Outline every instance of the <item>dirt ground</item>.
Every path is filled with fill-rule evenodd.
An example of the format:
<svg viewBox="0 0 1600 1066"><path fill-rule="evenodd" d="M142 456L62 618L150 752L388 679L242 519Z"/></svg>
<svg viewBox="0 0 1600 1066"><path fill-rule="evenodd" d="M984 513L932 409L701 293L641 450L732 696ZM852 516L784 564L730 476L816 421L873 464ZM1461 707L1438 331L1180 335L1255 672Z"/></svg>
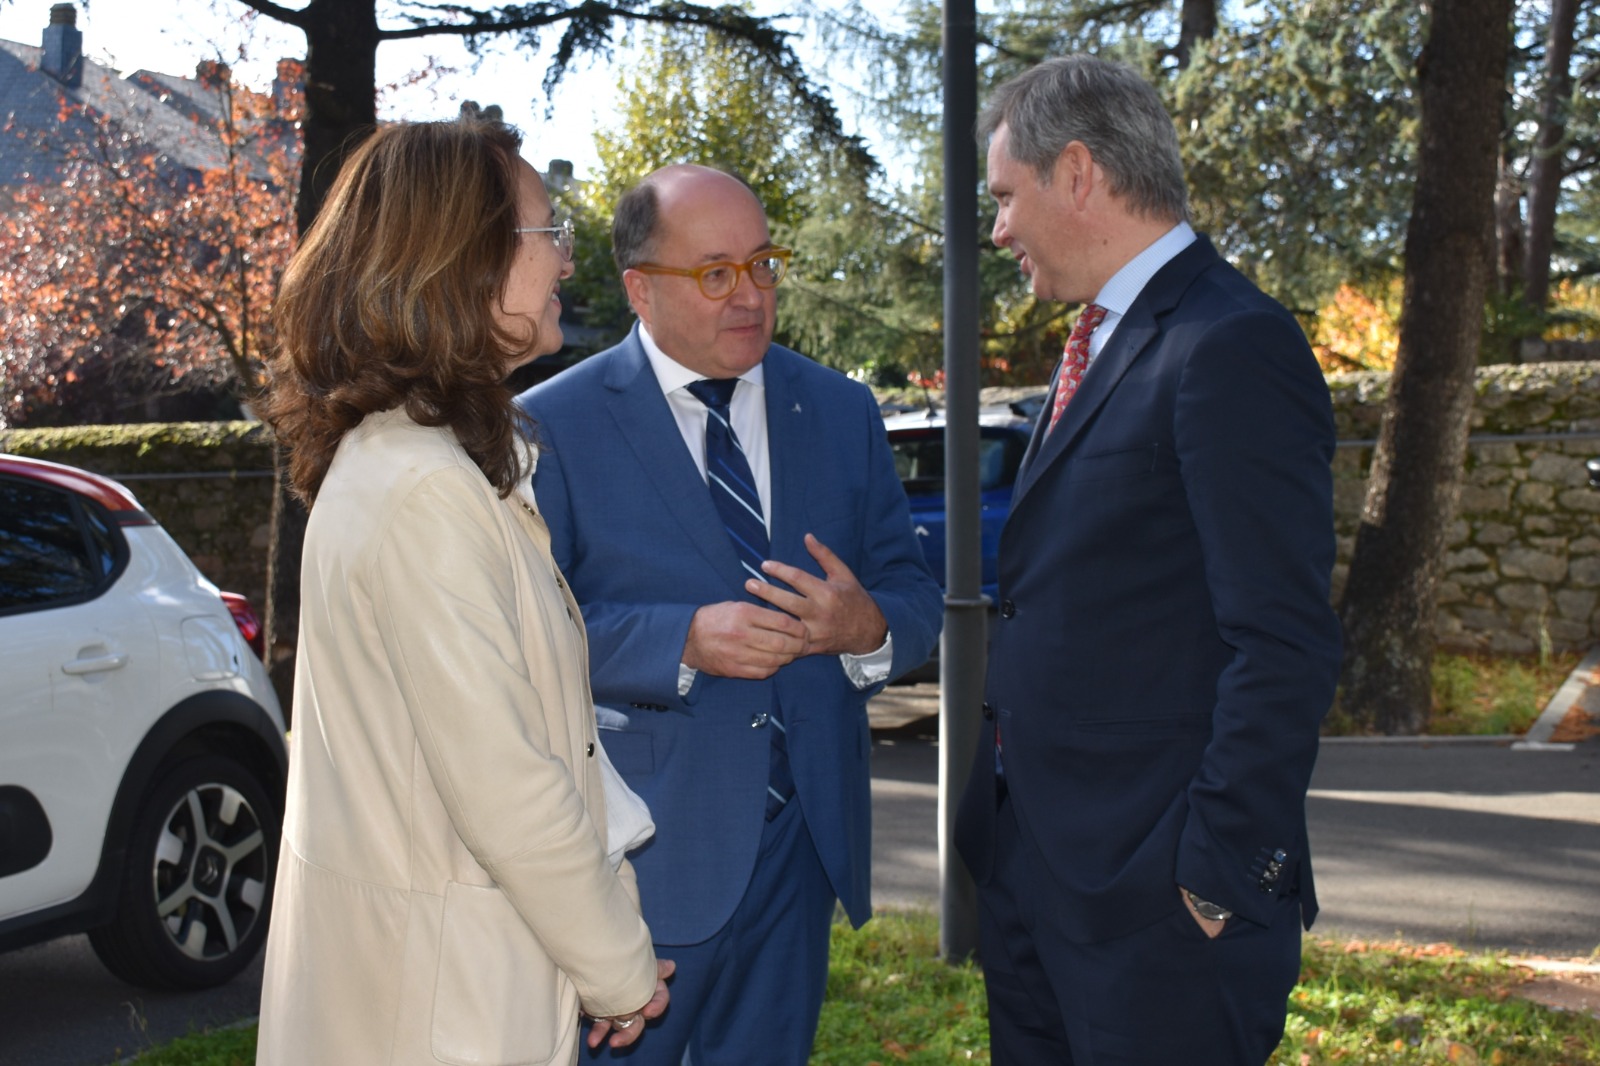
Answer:
<svg viewBox="0 0 1600 1066"><path fill-rule="evenodd" d="M1515 965L1528 969L1535 976L1515 990L1518 995L1544 1006L1560 1010L1586 1013L1600 1020L1600 964L1585 960L1554 960L1530 958L1515 961Z"/></svg>

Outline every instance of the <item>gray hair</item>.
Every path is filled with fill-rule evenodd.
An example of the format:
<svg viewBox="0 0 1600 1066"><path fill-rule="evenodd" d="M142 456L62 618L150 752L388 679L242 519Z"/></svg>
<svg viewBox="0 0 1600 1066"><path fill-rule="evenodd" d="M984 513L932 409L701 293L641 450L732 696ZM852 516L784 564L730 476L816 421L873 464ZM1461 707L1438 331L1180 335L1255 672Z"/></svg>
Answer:
<svg viewBox="0 0 1600 1066"><path fill-rule="evenodd" d="M1007 127L1009 157L1033 169L1043 184L1048 184L1059 153L1074 140L1083 143L1108 176L1112 193L1127 200L1140 215L1179 221L1188 219L1188 200L1176 130L1156 91L1140 76L1127 66L1084 55L1074 55L1046 60L997 87L977 122L980 143L986 143L1003 124Z"/></svg>
<svg viewBox="0 0 1600 1066"><path fill-rule="evenodd" d="M659 219L659 198L652 176L648 176L622 195L616 205L612 228L613 257L620 273L648 261L653 253L653 243Z"/></svg>

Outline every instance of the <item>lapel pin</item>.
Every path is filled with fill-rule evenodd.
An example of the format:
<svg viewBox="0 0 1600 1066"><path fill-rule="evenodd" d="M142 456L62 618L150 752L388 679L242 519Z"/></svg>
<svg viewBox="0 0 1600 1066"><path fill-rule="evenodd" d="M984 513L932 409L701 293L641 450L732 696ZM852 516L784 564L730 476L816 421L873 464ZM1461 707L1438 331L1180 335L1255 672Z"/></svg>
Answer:
<svg viewBox="0 0 1600 1066"><path fill-rule="evenodd" d="M800 403L796 402L792 409L793 413L802 413L802 407Z"/></svg>

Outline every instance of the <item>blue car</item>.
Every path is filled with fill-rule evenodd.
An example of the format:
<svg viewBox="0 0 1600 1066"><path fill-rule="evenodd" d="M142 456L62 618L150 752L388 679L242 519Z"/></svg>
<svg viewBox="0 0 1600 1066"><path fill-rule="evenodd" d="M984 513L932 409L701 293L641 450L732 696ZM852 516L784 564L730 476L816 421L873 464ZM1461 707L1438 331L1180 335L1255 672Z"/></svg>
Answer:
<svg viewBox="0 0 1600 1066"><path fill-rule="evenodd" d="M934 409L895 414L886 418L888 437L898 473L908 497L914 526L931 569L943 588L946 575L946 540L944 412ZM1008 405L984 407L979 414L979 452L982 591L993 600L997 595L997 557L1000 531L1008 514L1018 469L1044 398L1039 394Z"/></svg>

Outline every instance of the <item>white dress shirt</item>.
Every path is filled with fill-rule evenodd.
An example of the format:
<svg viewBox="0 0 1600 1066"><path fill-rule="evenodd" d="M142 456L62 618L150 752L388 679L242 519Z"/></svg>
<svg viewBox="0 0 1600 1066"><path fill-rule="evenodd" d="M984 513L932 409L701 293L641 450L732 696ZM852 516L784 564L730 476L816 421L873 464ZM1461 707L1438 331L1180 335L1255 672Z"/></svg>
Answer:
<svg viewBox="0 0 1600 1066"><path fill-rule="evenodd" d="M730 402L730 423L752 472L769 536L771 531L771 469L769 455L763 366L759 363L740 377ZM703 377L679 363L660 349L642 321L639 325L639 338L685 444L703 479L707 477L705 450L707 407L686 388ZM863 655L842 653L839 657L848 678L860 690L887 679L892 663L892 634L888 634L881 648ZM680 663L679 694L684 696L692 685L697 671Z"/></svg>
<svg viewBox="0 0 1600 1066"><path fill-rule="evenodd" d="M1106 314L1090 338L1090 366L1109 341L1121 319L1155 273L1196 240L1196 234L1187 222L1180 222L1125 265L1107 281L1093 302L1106 309Z"/></svg>

